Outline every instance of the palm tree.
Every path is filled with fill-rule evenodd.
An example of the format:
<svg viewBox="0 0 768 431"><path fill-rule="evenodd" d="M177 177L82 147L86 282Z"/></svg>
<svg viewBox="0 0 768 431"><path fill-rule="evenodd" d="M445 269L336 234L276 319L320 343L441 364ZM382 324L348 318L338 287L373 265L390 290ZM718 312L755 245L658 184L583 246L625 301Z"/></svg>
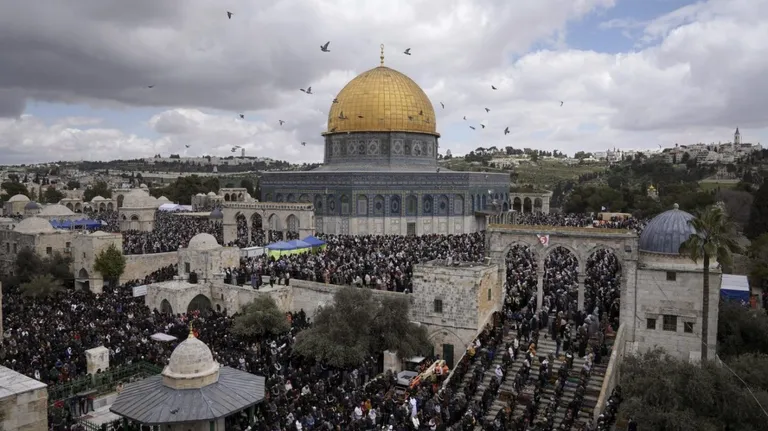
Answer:
<svg viewBox="0 0 768 431"><path fill-rule="evenodd" d="M66 290L62 285L60 281L55 279L50 275L36 275L32 277L30 281L29 281L20 285L22 291L25 296L40 297L50 296L56 293L65 291Z"/></svg>
<svg viewBox="0 0 768 431"><path fill-rule="evenodd" d="M729 218L722 205L710 205L687 222L696 231L680 246L680 253L689 256L695 263L702 259L703 267L703 284L701 342L701 360L707 360L707 349L710 293L710 262L714 257L721 265L731 263L731 254L740 252L740 247L736 240L736 226Z"/></svg>

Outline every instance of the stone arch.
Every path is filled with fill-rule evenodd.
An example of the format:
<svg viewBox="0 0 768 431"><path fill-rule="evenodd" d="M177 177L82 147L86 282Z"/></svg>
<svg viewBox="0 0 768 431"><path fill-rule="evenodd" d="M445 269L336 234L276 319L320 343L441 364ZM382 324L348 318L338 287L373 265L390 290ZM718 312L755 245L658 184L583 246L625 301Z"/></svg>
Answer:
<svg viewBox="0 0 768 431"><path fill-rule="evenodd" d="M124 214L122 214L122 220L125 221L127 220L127 216Z"/></svg>
<svg viewBox="0 0 768 431"><path fill-rule="evenodd" d="M385 200L384 196L380 195L376 195L373 200L373 211L374 215L379 216L384 216L385 212Z"/></svg>
<svg viewBox="0 0 768 431"><path fill-rule="evenodd" d="M121 208L124 200L124 196L123 194L119 194L118 196L117 194L117 206Z"/></svg>
<svg viewBox="0 0 768 431"><path fill-rule="evenodd" d="M235 215L236 233L237 231L236 239L237 237L238 246L242 247L247 245L248 239L248 221L246 215L240 212Z"/></svg>
<svg viewBox="0 0 768 431"><path fill-rule="evenodd" d="M520 197L515 196L513 200L512 201L512 208L513 210L518 212L522 212L522 201Z"/></svg>
<svg viewBox="0 0 768 431"><path fill-rule="evenodd" d="M329 215L337 215L337 204L335 195L328 195L327 200L327 206L326 213Z"/></svg>
<svg viewBox="0 0 768 431"><path fill-rule="evenodd" d="M237 196L237 201L242 201L244 200L244 196L243 193L239 193Z"/></svg>
<svg viewBox="0 0 768 431"><path fill-rule="evenodd" d="M480 209L481 211L486 209L487 205L487 196L486 194L482 194L480 197Z"/></svg>
<svg viewBox="0 0 768 431"><path fill-rule="evenodd" d="M448 216L450 208L449 205L449 199L447 195L439 195L437 199L436 206L436 214L439 216Z"/></svg>
<svg viewBox="0 0 768 431"><path fill-rule="evenodd" d="M523 205L522 212L525 213L531 213L532 211L532 201L530 197L524 197L523 200Z"/></svg>
<svg viewBox="0 0 768 431"><path fill-rule="evenodd" d="M418 211L418 200L416 196L412 194L406 196L405 203L405 212L406 216L416 216Z"/></svg>
<svg viewBox="0 0 768 431"><path fill-rule="evenodd" d="M164 314L171 315L173 315L173 309L170 303L167 299L163 299L161 302L159 311Z"/></svg>
<svg viewBox="0 0 768 431"><path fill-rule="evenodd" d="M503 207L503 211L506 212L509 210L509 203L506 201L505 201L502 206Z"/></svg>
<svg viewBox="0 0 768 431"><path fill-rule="evenodd" d="M279 225L279 219L277 215L278 214L272 213L268 218L268 223L269 229L274 231L279 230L280 226Z"/></svg>
<svg viewBox="0 0 768 431"><path fill-rule="evenodd" d="M270 191L269 193L266 193L265 197L265 201L268 202L273 202L273 195Z"/></svg>
<svg viewBox="0 0 768 431"><path fill-rule="evenodd" d="M434 203L432 195L425 195L423 198L422 210L423 214L428 215L434 214L433 213L434 207Z"/></svg>
<svg viewBox="0 0 768 431"><path fill-rule="evenodd" d="M307 203L311 202L308 194L301 194L299 197L298 201L301 203Z"/></svg>
<svg viewBox="0 0 768 431"><path fill-rule="evenodd" d="M258 212L254 212L251 216L251 239L254 244L259 246L264 245L265 236L264 238L263 220L262 216Z"/></svg>
<svg viewBox="0 0 768 431"><path fill-rule="evenodd" d="M74 207L72 203L67 203L66 206L69 210L74 211Z"/></svg>
<svg viewBox="0 0 768 431"><path fill-rule="evenodd" d="M401 199L399 195L393 195L390 200L390 214L394 216L400 216L402 213L401 203Z"/></svg>
<svg viewBox="0 0 768 431"><path fill-rule="evenodd" d="M82 204L78 202L78 203L75 204L74 209L75 212L81 212L82 210Z"/></svg>
<svg viewBox="0 0 768 431"><path fill-rule="evenodd" d="M298 234L300 227L299 219L293 214L289 214L286 219L286 228L289 233L291 233Z"/></svg>
<svg viewBox="0 0 768 431"><path fill-rule="evenodd" d="M533 211L536 212L542 212L542 210L543 204L542 199L537 197L533 201Z"/></svg>
<svg viewBox="0 0 768 431"><path fill-rule="evenodd" d="M564 249L574 256L577 262L579 271L583 270L582 255L578 250L571 246L567 244L562 243L554 242L550 238L550 244L543 252L541 258L545 259L557 249L560 248Z"/></svg>
<svg viewBox="0 0 768 431"><path fill-rule="evenodd" d="M439 349L441 358L447 361L451 370L460 360L465 351L464 347L469 340L463 340L452 328L438 328L428 335L428 339L432 345ZM453 358L446 357L446 353L443 349L445 345L453 345Z"/></svg>
<svg viewBox="0 0 768 431"><path fill-rule="evenodd" d="M77 273L76 286L77 288L82 290L89 291L90 289L90 277L88 272L85 268L81 268Z"/></svg>
<svg viewBox="0 0 768 431"><path fill-rule="evenodd" d="M113 211L114 209L113 203L112 202L108 202L110 203L107 203L107 210L109 211Z"/></svg>
<svg viewBox="0 0 768 431"><path fill-rule="evenodd" d="M281 193L277 193L275 196L275 201L280 203L283 202L284 202L284 195Z"/></svg>
<svg viewBox="0 0 768 431"><path fill-rule="evenodd" d="M453 213L455 215L463 215L464 213L464 196L460 195L457 194L454 198Z"/></svg>
<svg viewBox="0 0 768 431"><path fill-rule="evenodd" d="M286 202L293 203L294 203L298 200L297 199L295 195L296 194L291 193L287 195Z"/></svg>
<svg viewBox="0 0 768 431"><path fill-rule="evenodd" d="M351 200L349 195L347 194L343 194L340 199L341 209L341 214L346 216L350 214L351 212Z"/></svg>
<svg viewBox="0 0 768 431"><path fill-rule="evenodd" d="M200 311L212 309L212 304L210 298L203 294L198 294L191 300L187 308L188 313L195 311Z"/></svg>
<svg viewBox="0 0 768 431"><path fill-rule="evenodd" d="M507 291L507 295L511 297L519 295L521 307L526 305L532 301L534 292L538 283L538 279L539 269L537 252L533 245L523 242L518 241L510 244L506 249L503 255L504 263L502 267L504 270L504 280Z"/></svg>
<svg viewBox="0 0 768 431"><path fill-rule="evenodd" d="M624 270L619 253L614 247L603 245L594 246L585 254L583 286L583 293L579 301L587 313L592 313L595 308L599 306L602 313L601 317L608 315L609 321L616 327L619 321L621 305L621 291L626 288L624 284ZM613 268L613 273L598 272L594 270L597 263L594 259L602 259L601 265L608 265L608 269ZM607 280L603 275L608 275Z"/></svg>
<svg viewBox="0 0 768 431"><path fill-rule="evenodd" d="M321 215L323 210L324 205L323 204L323 199L322 195L315 195L314 200L314 204L315 214L317 215Z"/></svg>
<svg viewBox="0 0 768 431"><path fill-rule="evenodd" d="M229 202L231 199L229 193L225 193L224 197L224 201Z"/></svg>
<svg viewBox="0 0 768 431"><path fill-rule="evenodd" d="M99 212L103 212L106 211L106 204L104 203L100 203L99 206L98 210Z"/></svg>
<svg viewBox="0 0 768 431"><path fill-rule="evenodd" d="M362 194L357 196L356 201L356 212L358 216L368 216L368 197Z"/></svg>
<svg viewBox="0 0 768 431"><path fill-rule="evenodd" d="M544 271L543 280L543 295L556 294L556 290L565 289L564 295L569 302L577 301L579 298L579 276L582 268L579 253L570 246L563 244L552 244L544 250L542 263ZM558 266L559 272L552 272L555 254L559 252L565 252L564 254L566 259L574 259L571 264L564 267L562 265Z"/></svg>

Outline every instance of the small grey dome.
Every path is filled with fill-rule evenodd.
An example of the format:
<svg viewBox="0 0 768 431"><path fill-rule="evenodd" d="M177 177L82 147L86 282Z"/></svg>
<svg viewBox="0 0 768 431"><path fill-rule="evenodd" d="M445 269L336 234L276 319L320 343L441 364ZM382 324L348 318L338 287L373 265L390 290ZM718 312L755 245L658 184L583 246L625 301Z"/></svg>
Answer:
<svg viewBox="0 0 768 431"><path fill-rule="evenodd" d="M209 218L215 220L219 220L223 219L223 213L220 208L217 207L210 213Z"/></svg>
<svg viewBox="0 0 768 431"><path fill-rule="evenodd" d="M218 243L215 237L207 233L199 233L192 238L189 243L187 248L191 250L210 250L222 247Z"/></svg>
<svg viewBox="0 0 768 431"><path fill-rule="evenodd" d="M695 217L689 213L679 209L679 205L675 204L672 210L665 211L652 219L643 230L639 240L639 250L645 252L673 255L679 255L679 251L681 244L687 240L692 234L696 233L694 228L687 223Z"/></svg>
<svg viewBox="0 0 768 431"><path fill-rule="evenodd" d="M32 201L29 201L24 207L25 210L36 210L40 208L38 204L36 202Z"/></svg>

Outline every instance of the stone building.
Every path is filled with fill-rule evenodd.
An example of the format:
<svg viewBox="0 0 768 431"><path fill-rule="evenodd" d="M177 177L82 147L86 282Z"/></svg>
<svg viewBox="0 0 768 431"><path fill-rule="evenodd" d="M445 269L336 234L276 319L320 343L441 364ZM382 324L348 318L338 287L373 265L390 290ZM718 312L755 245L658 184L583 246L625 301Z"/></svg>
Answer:
<svg viewBox="0 0 768 431"><path fill-rule="evenodd" d="M237 239L237 227L238 223L247 225L247 237L251 239L254 229L260 229L267 233L267 237L275 240L284 239L291 233L303 238L315 233L315 214L312 204L306 203L284 203L249 201L251 202L230 202L222 203L223 242L228 245ZM211 217L218 217L218 213L212 212Z"/></svg>
<svg viewBox="0 0 768 431"><path fill-rule="evenodd" d="M111 412L136 423L168 431L197 431L224 430L226 417L245 411L252 420L255 412L254 406L265 398L265 378L218 364L208 346L195 337L191 330L189 336L175 348L170 357L169 362L160 375L153 376L140 381L126 385L110 408Z"/></svg>
<svg viewBox="0 0 768 431"><path fill-rule="evenodd" d="M190 272L196 272L199 281L203 282L214 278L214 274L221 274L224 268L230 268L239 266L240 258L240 250L236 247L224 247L219 244L214 236L206 233L200 233L193 237L186 248L180 248L178 252L178 265L180 276L185 279L188 279Z"/></svg>
<svg viewBox="0 0 768 431"><path fill-rule="evenodd" d="M75 221L83 218L83 216L75 213L64 205L58 204L51 204L43 207L36 215L37 217L45 219L51 222Z"/></svg>
<svg viewBox="0 0 768 431"><path fill-rule="evenodd" d="M28 201L24 207L24 211L23 215L25 218L30 217L36 216L40 213L42 208L39 204L34 201Z"/></svg>
<svg viewBox="0 0 768 431"><path fill-rule="evenodd" d="M117 249L122 251L122 235L118 233L109 233L101 231L96 231L92 233L82 233L75 236L73 242L72 252L73 261L72 265L75 276L75 287L80 289L89 290L95 293L102 293L104 282L102 275L94 269L94 265L96 256L111 245L115 245Z"/></svg>
<svg viewBox="0 0 768 431"><path fill-rule="evenodd" d="M261 200L267 202L314 203L316 232L342 234L454 234L474 232L484 227L485 216L475 213L490 208L495 200L499 207L509 203L509 178L507 174L475 172L454 172L437 166L437 158L439 147L436 117L431 101L417 84L404 74L385 66L382 46L381 65L354 78L338 94L330 108L324 139L324 165L311 171L265 172L261 179Z"/></svg>
<svg viewBox="0 0 768 431"><path fill-rule="evenodd" d="M503 294L498 265L492 264L472 263L450 264L444 261L433 261L414 266L413 284L414 282L411 310L412 320L427 326L428 334L436 353L446 360L452 369L455 360L459 359L468 345L489 321L494 311L500 311L503 303Z"/></svg>
<svg viewBox="0 0 768 431"><path fill-rule="evenodd" d="M48 396L47 385L10 369L0 366L0 430L48 431Z"/></svg>
<svg viewBox="0 0 768 431"><path fill-rule="evenodd" d="M56 252L60 252L66 256L70 254L73 239L77 233L67 230L58 230L53 228L49 221L39 217L30 217L23 220L16 225L13 230L0 230L0 254L2 258L3 272L8 273L12 272L18 252L25 248L29 248L44 258L52 255Z"/></svg>
<svg viewBox="0 0 768 431"><path fill-rule="evenodd" d="M200 211L214 208L220 206L224 201L224 196L218 195L213 192L208 192L207 194L199 193L191 198L191 205L195 211Z"/></svg>
<svg viewBox="0 0 768 431"><path fill-rule="evenodd" d="M146 231L148 232L154 230L155 220L155 213L158 207L157 199L149 195L146 189L137 188L126 194L118 211L119 222L121 231L131 230Z"/></svg>
<svg viewBox="0 0 768 431"><path fill-rule="evenodd" d="M30 200L26 195L18 194L11 197L8 201L4 202L3 208L5 216L19 215L23 214L25 206Z"/></svg>
<svg viewBox="0 0 768 431"><path fill-rule="evenodd" d="M703 266L701 262L693 262L690 258L679 253L680 246L694 231L687 222L694 217L676 206L672 209L658 215L647 224L640 237L632 231L621 229L570 228L546 226L521 226L502 224L510 219L503 217L491 217L486 237L486 249L491 261L499 265L500 279L506 280L506 259L518 246L528 249L534 257L537 269L537 285L542 286L547 257L556 249L567 250L577 261L577 300L579 308L583 308L585 299L585 275L589 259L599 250L614 254L619 262L620 308L620 322L625 331L626 340L632 351L643 352L656 346L662 347L671 355L687 360L701 358L701 343ZM714 358L716 341L721 277L716 262L712 262L710 270L710 291L708 328L708 358ZM543 291L540 287L537 291L537 303L542 305Z"/></svg>

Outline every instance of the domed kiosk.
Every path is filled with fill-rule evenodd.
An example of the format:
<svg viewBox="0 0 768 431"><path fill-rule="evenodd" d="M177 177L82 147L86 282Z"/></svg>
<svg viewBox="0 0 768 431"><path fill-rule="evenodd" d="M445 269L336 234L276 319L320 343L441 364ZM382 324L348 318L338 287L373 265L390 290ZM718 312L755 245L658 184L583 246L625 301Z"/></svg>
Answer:
<svg viewBox="0 0 768 431"><path fill-rule="evenodd" d="M179 275L184 279L190 279L190 274L194 272L199 280L206 281L214 278L221 268L233 267L239 265L240 253L238 247L223 247L212 234L204 233L199 233L190 240L186 248L181 248L178 252L178 261Z"/></svg>
<svg viewBox="0 0 768 431"><path fill-rule="evenodd" d="M261 181L261 202L302 202L315 204L315 231L340 234L457 234L473 232L484 229L486 211L491 210L492 201L499 201L499 209L509 208L509 175L477 172L454 172L437 166L439 135L433 105L422 89L409 77L384 65L383 45L380 66L362 73L347 84L330 105L326 131L322 133L324 140L324 164L315 170L299 172L264 172ZM282 226L269 226L279 231Z"/></svg>
<svg viewBox="0 0 768 431"><path fill-rule="evenodd" d="M213 355L208 346L196 337L190 327L189 337L175 348L171 355L169 363L160 374L126 386L109 409L111 412L136 423L149 426L162 426L162 430L196 430L225 429L225 418L245 410L253 418L253 407L264 399L265 391L265 378L228 367L223 367L214 360Z"/></svg>

